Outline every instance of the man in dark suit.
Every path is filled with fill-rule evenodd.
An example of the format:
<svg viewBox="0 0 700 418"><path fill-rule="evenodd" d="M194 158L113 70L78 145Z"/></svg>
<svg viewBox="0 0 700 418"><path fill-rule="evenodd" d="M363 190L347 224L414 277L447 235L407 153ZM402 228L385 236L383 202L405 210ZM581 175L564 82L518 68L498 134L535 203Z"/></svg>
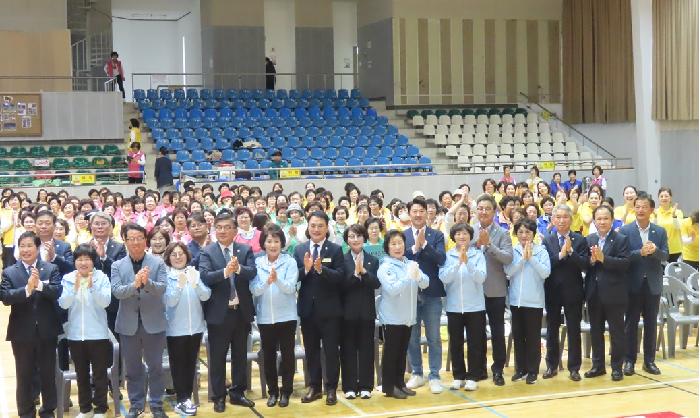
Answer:
<svg viewBox="0 0 700 418"><path fill-rule="evenodd" d="M377 276L379 263L377 259L363 250L363 244L368 240L368 233L364 226L356 224L351 226L344 231L344 240L348 243L350 250L344 257L345 267L345 276L343 300L344 310L343 320L342 356L343 360L342 373L343 391L348 399L357 396L365 399L370 397L374 384L374 337L376 313L375 304L375 290L381 286Z"/></svg>
<svg viewBox="0 0 700 418"><path fill-rule="evenodd" d="M172 168L172 162L168 155L168 151L166 147L159 147L160 156L155 160L154 175L156 181L158 190L161 195L166 191L174 191Z"/></svg>
<svg viewBox="0 0 700 418"><path fill-rule="evenodd" d="M198 268L201 250L210 242L209 230L205 219L201 213L193 213L188 217L187 222L188 230L192 239L188 244L187 247L192 257L190 263L191 266Z"/></svg>
<svg viewBox="0 0 700 418"><path fill-rule="evenodd" d="M592 368L584 374L587 379L606 374L605 365L605 345L604 341L605 321L608 323L611 352L612 381L619 381L623 379L622 364L625 350L624 317L627 305L628 292L629 242L628 237L611 229L614 216L612 208L604 204L595 209L593 214L597 233L590 234L587 239L591 254L585 282L585 292L590 320L592 347Z"/></svg>
<svg viewBox="0 0 700 418"><path fill-rule="evenodd" d="M306 243L298 244L293 254L299 269L300 286L298 300L298 311L310 378L308 393L301 398L302 403L308 403L322 398L321 386L322 382L321 347L322 342L325 358L325 376L326 405L335 405L337 401L336 393L339 377L340 359L339 352L340 328L343 312L341 297L344 275L344 260L341 247L327 240L329 233L328 225L329 219L325 212L317 211L309 214L306 234L309 239Z"/></svg>
<svg viewBox="0 0 700 418"><path fill-rule="evenodd" d="M93 238L91 244L96 250L98 257L94 267L110 277L112 264L126 256L126 250L125 245L114 240L111 236L114 226L114 218L103 212L95 212L90 219L90 228ZM115 334L115 338L119 336L115 333L115 324L119 303L118 299L112 294L110 305L106 309L109 329Z"/></svg>
<svg viewBox="0 0 700 418"><path fill-rule="evenodd" d="M20 417L34 417L36 413L34 401L33 376L38 368L41 383L42 407L39 412L40 417L53 417L57 402L55 380L57 336L63 331L54 305L61 292L61 277L56 266L39 259L40 238L32 232L24 232L18 240L20 260L3 270L0 288L0 301L11 307L6 340L10 341L15 359L17 388L16 393L17 410Z"/></svg>
<svg viewBox="0 0 700 418"><path fill-rule="evenodd" d="M406 239L405 256L410 260L416 261L421 269L429 278L430 282L428 288L419 290L417 299L416 324L412 327L408 350L408 357L412 375L406 385L407 389L414 389L424 385L422 354L420 345L421 329L421 321L425 327L426 338L428 343L428 356L430 372L428 376L431 392L436 394L442 392L442 386L439 373L442 365L442 345L440 335L440 319L442 312L442 298L446 295L442 281L438 277L439 267L445 263L446 257L444 236L442 232L434 230L427 226L427 204L425 199L419 196L413 199L408 208L411 221L411 228L405 230L404 235Z"/></svg>
<svg viewBox="0 0 700 418"><path fill-rule="evenodd" d="M547 379L557 375L560 358L559 337L559 330L562 320L560 313L563 307L566 321L568 344L568 358L567 367L572 381L581 381L579 370L582 362L580 327L584 297L583 278L583 271L587 268L590 257L589 250L586 239L581 235L570 230L572 219L572 212L570 207L564 203L556 207L553 212L553 219L557 232L545 237L544 244L549 254L551 269L550 275L545 282L545 303L547 314L547 349L546 360L547 368L542 378Z"/></svg>
<svg viewBox="0 0 700 418"><path fill-rule="evenodd" d="M636 221L622 227L619 231L628 237L630 246L629 299L625 318L626 352L623 370L624 374L629 376L634 374L634 366L637 358L638 336L638 325L640 314L643 315L643 341L644 357L643 370L648 373L656 375L661 373L655 363L657 318L663 281L664 268L662 263L667 261L669 253L667 235L665 229L650 222L650 217L654 210L655 204L650 195L640 192L635 200Z"/></svg>
<svg viewBox="0 0 700 418"><path fill-rule="evenodd" d="M208 329L210 383L215 412L221 413L225 410L226 392L225 381L227 352L231 347L231 373L232 385L230 391L230 404L252 407L254 403L245 396L247 385L247 342L255 312L251 293L249 289L249 283L256 275L253 252L250 247L234 242L237 232L237 223L229 211L218 215L214 223L217 241L205 247L200 254L199 270L202 280L211 290L211 296L203 306Z"/></svg>
<svg viewBox="0 0 700 418"><path fill-rule="evenodd" d="M68 274L74 270L74 263L72 251L70 245L66 242L59 240L55 240L53 237L55 227L56 217L51 211L46 210L38 212L35 222L36 228L36 232L41 240L40 255L41 259L56 265L61 275Z"/></svg>

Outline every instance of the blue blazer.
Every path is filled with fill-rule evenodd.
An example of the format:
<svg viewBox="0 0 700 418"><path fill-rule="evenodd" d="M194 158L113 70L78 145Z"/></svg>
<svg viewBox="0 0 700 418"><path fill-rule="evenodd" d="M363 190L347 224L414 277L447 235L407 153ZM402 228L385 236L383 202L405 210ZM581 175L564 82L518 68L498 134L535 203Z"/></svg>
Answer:
<svg viewBox="0 0 700 418"><path fill-rule="evenodd" d="M150 267L149 281L147 285L137 290L133 285L135 274L130 256L122 258L112 264L111 279L112 294L120 301L115 324L116 333L132 336L137 332L139 311L145 331L151 334L165 332L166 326L164 295L167 284L167 274L165 264L161 258L147 253L142 262L142 267Z"/></svg>
<svg viewBox="0 0 700 418"><path fill-rule="evenodd" d="M428 244L414 255L412 248L415 242L413 234L413 229L409 228L404 231L404 235L406 239L405 256L410 260L416 261L419 264L420 270L428 276L430 282L428 287L419 291L424 295L436 297L444 297L446 294L443 283L439 278L439 269L446 262L445 240L442 232L426 227L425 237Z"/></svg>
<svg viewBox="0 0 700 418"><path fill-rule="evenodd" d="M63 331L56 311L57 301L62 292L61 279L57 266L37 259L36 265L40 275L39 280L43 282L43 291L34 291L28 298L25 289L29 276L22 262L18 261L14 264L4 269L2 273L2 281L0 285L0 300L3 304L11 306L8 324L6 341L34 340L37 336L42 339L48 339L55 338Z"/></svg>
<svg viewBox="0 0 700 418"><path fill-rule="evenodd" d="M641 256L642 240L636 221L621 227L620 232L627 236L629 241L630 255L630 267L628 273L629 278L628 285L628 292L636 294L640 292L643 280L645 276L648 283L651 294L656 296L661 294L664 270L662 263L667 261L669 253L667 235L664 228L650 222L648 235L648 239L656 245L657 249L653 254L646 256Z"/></svg>
<svg viewBox="0 0 700 418"><path fill-rule="evenodd" d="M75 270L74 265L74 260L70 244L66 242L59 240L54 240L55 253L56 255L55 259L51 261L47 261L57 266L61 276L65 275Z"/></svg>

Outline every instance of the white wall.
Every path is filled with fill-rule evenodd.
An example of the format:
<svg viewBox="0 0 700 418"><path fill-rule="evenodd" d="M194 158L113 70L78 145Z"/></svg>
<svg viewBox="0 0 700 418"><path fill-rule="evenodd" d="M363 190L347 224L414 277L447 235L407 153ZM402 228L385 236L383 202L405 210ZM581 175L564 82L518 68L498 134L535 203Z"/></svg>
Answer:
<svg viewBox="0 0 700 418"><path fill-rule="evenodd" d="M333 30L334 52L334 73L349 73L353 71L353 47L357 45L357 2L354 0L333 0ZM335 76L335 89L341 88L350 89L354 87L354 82L353 77L347 76Z"/></svg>
<svg viewBox="0 0 700 418"><path fill-rule="evenodd" d="M150 78L145 76L136 77L132 87L131 82L131 73L183 73L182 38L185 37L186 59L185 72L201 72L201 35L200 0L182 0L171 2L167 9L168 2L138 1L130 0L128 3L112 1L114 15L128 18L136 14L153 13L157 16L165 16L168 20L134 20L119 18L113 18L113 42L114 50L118 51L125 68L127 99L131 98L131 88L155 88L159 85L183 85L183 77L167 76ZM187 83L202 83L198 78L187 78ZM188 12L191 13L179 20L175 20Z"/></svg>
<svg viewBox="0 0 700 418"><path fill-rule="evenodd" d="M24 31L28 32L35 31L47 31L67 28L67 1L47 0L0 0L0 30L5 30Z"/></svg>
<svg viewBox="0 0 700 418"><path fill-rule="evenodd" d="M292 73L296 71L295 42L295 9L294 0L264 0L264 21L265 43L265 52L266 56L271 55L273 47L276 61L276 71L279 73ZM294 77L286 76L278 76L277 79L276 87L282 89L289 89L294 88Z"/></svg>

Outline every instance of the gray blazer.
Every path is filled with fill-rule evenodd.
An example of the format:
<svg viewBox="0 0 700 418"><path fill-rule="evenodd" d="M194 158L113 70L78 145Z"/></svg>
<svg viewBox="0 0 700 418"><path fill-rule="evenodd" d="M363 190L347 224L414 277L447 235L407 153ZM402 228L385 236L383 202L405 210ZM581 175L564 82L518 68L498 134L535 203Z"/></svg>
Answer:
<svg viewBox="0 0 700 418"><path fill-rule="evenodd" d="M513 259L512 241L507 231L495 223L492 223L488 228L490 240L490 246L481 248L486 260L486 268L487 276L484 285L484 293L486 297L505 297L507 290L507 281L504 266L510 264ZM474 226L474 236L472 244L475 245L481 228L478 222Z"/></svg>
<svg viewBox="0 0 700 418"><path fill-rule="evenodd" d="M115 329L117 333L132 336L136 333L138 326L138 316L140 311L142 323L146 332L153 334L164 332L166 328L164 297L167 284L167 278L166 267L162 259L147 253L144 257L142 267L150 267L149 284L137 290L133 285L135 274L130 257L126 256L112 264L111 277L111 285L113 294L120 301L116 319Z"/></svg>

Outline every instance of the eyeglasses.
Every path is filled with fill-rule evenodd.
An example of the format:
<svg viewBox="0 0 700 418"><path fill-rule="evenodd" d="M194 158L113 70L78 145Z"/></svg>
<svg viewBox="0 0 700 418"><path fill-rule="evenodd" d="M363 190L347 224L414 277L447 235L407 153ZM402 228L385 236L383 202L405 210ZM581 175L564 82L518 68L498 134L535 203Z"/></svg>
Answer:
<svg viewBox="0 0 700 418"><path fill-rule="evenodd" d="M146 239L143 237L132 237L130 238L126 238L126 241L134 243L144 242Z"/></svg>
<svg viewBox="0 0 700 418"><path fill-rule="evenodd" d="M235 228L231 225L219 225L215 226L215 228L216 231L226 231L234 229Z"/></svg>
<svg viewBox="0 0 700 418"><path fill-rule="evenodd" d="M489 212L493 211L493 209L489 207L477 207L476 210L478 212Z"/></svg>

